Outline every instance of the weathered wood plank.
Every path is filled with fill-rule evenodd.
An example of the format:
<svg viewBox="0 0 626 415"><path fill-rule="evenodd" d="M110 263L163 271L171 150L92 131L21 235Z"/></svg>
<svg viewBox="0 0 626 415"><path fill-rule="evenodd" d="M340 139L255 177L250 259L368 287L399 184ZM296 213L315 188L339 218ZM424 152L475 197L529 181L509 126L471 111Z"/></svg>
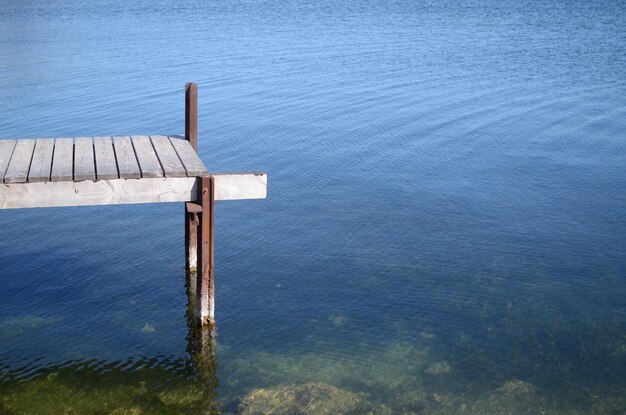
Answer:
<svg viewBox="0 0 626 415"><path fill-rule="evenodd" d="M139 180L130 180L120 179L95 181L26 183L6 184L0 186L0 209L67 206L176 202L196 201L197 197L196 192L197 180L194 176L187 178L146 178ZM254 199L265 197L266 191L267 176L263 173L239 173L235 174L219 174L213 175L215 179L215 200Z"/></svg>
<svg viewBox="0 0 626 415"><path fill-rule="evenodd" d="M131 179L136 179L141 178L141 174L133 146L130 137L126 136L121 136L119 137L113 137L113 141L115 153L119 171L120 178Z"/></svg>
<svg viewBox="0 0 626 415"><path fill-rule="evenodd" d="M116 179L119 177L111 137L95 137L94 140L95 156L96 176L97 180L105 180Z"/></svg>
<svg viewBox="0 0 626 415"><path fill-rule="evenodd" d="M51 176L51 181L56 182L69 181L73 181L73 152L74 150L73 139L69 138L56 138L54 147Z"/></svg>
<svg viewBox="0 0 626 415"><path fill-rule="evenodd" d="M148 136L132 136L132 141L134 146L142 176L144 178L152 178L163 177L163 169L162 169L156 154Z"/></svg>
<svg viewBox="0 0 626 415"><path fill-rule="evenodd" d="M0 140L0 183L2 183L12 155L16 144L16 140Z"/></svg>
<svg viewBox="0 0 626 415"><path fill-rule="evenodd" d="M188 177L208 175L208 171L198 156L196 152L188 141L172 137L169 137L172 144L182 162L188 176Z"/></svg>
<svg viewBox="0 0 626 415"><path fill-rule="evenodd" d="M52 165L52 159L54 148L54 139L37 139L36 142L28 177L28 182L42 182L50 180Z"/></svg>
<svg viewBox="0 0 626 415"><path fill-rule="evenodd" d="M58 182L7 184L0 186L0 207L7 208L29 208L38 207L95 205L174 202L195 200L195 178L173 178L169 179L159 178L149 178L151 179L132 180L120 179L72 182Z"/></svg>
<svg viewBox="0 0 626 415"><path fill-rule="evenodd" d="M75 139L74 160L74 181L91 180L96 180L95 161L93 139L90 137L79 137Z"/></svg>
<svg viewBox="0 0 626 415"><path fill-rule="evenodd" d="M27 181L28 173L30 166L35 146L36 140L32 139L28 139L24 140L18 140L15 147L7 170L5 174L4 181L6 183L23 183Z"/></svg>
<svg viewBox="0 0 626 415"><path fill-rule="evenodd" d="M168 137L160 135L156 136L150 136L154 148L157 156L164 171L165 177L186 177L186 171L181 162Z"/></svg>
<svg viewBox="0 0 626 415"><path fill-rule="evenodd" d="M213 174L215 181L215 200L230 200L253 199L263 199L267 197L267 173L258 172L256 173L235 173Z"/></svg>

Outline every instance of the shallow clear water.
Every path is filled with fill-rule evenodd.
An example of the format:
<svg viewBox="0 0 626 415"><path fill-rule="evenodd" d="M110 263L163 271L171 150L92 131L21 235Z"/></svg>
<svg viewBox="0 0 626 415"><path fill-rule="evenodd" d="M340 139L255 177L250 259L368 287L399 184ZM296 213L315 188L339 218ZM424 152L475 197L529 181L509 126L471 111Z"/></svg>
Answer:
<svg viewBox="0 0 626 415"><path fill-rule="evenodd" d="M624 1L298 1L119 1L93 2L0 0L0 138L169 133L183 132L183 87L186 81L199 82L200 155L212 172L264 170L270 175L268 200L218 203L216 221L217 340L202 354L187 326L182 205L174 204L0 211L0 413L244 413L255 405L253 390L324 383L378 406L372 413L571 413L621 414L626 406L626 13Z"/></svg>

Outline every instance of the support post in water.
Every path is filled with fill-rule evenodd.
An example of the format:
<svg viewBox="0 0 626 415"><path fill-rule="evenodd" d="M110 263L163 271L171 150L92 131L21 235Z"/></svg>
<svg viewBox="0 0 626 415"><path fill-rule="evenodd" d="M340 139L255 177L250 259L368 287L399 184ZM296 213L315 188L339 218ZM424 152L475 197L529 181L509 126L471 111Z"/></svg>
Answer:
<svg viewBox="0 0 626 415"><path fill-rule="evenodd" d="M214 296L215 292L214 281L214 199L215 195L214 186L214 176L203 176L198 178L198 203L201 207L201 212L199 216L198 251L197 299L199 323L203 326L207 325L212 326L214 322L214 313L215 303Z"/></svg>
<svg viewBox="0 0 626 415"><path fill-rule="evenodd" d="M199 219L198 215L202 212L201 206L195 203L189 202L185 202L185 242L186 268L188 274L197 273L197 260L198 256L197 249L197 231L199 223Z"/></svg>
<svg viewBox="0 0 626 415"><path fill-rule="evenodd" d="M185 203L185 247L186 267L187 273L197 273L197 237L198 215L199 211L191 212L188 207L195 205L191 203ZM193 149L197 152L198 147L197 140L197 84L193 83L187 83L185 87L185 138L191 145Z"/></svg>

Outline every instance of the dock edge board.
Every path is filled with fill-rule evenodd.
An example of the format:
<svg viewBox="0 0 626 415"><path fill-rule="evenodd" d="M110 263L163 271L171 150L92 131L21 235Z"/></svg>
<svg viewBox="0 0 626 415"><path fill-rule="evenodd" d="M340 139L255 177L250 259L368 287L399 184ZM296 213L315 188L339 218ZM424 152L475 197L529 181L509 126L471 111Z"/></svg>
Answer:
<svg viewBox="0 0 626 415"><path fill-rule="evenodd" d="M77 182L68 181L62 182L53 182L0 184L0 209L102 205L196 201L197 197L197 177L174 178L115 179L94 181L88 180ZM267 173L255 172L253 173L234 173L212 174L215 178L215 200L264 199L267 195Z"/></svg>

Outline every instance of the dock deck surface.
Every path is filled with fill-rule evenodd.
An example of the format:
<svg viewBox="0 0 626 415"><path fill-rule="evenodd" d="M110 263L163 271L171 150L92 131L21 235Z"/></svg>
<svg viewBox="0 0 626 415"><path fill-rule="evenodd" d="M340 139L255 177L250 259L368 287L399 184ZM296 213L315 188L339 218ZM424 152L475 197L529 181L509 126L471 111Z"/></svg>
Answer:
<svg viewBox="0 0 626 415"><path fill-rule="evenodd" d="M186 177L194 177L208 174L208 171L188 141L171 136L156 135L152 136L86 137L71 138L0 140L0 176L4 184L25 183L123 179Z"/></svg>
<svg viewBox="0 0 626 415"><path fill-rule="evenodd" d="M175 136L153 135L145 136L89 137L0 140L0 209L42 207L189 201L196 201L196 178L210 174L189 141ZM231 174L215 174L215 200L254 199L266 197L267 176L263 173L235 173Z"/></svg>

